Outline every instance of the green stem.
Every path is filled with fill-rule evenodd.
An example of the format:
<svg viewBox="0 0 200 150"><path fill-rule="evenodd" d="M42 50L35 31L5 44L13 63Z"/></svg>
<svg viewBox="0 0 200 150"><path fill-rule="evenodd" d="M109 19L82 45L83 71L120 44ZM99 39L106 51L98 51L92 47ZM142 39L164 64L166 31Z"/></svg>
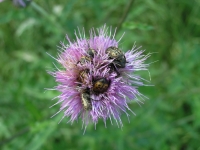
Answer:
<svg viewBox="0 0 200 150"><path fill-rule="evenodd" d="M123 23L127 17L129 12L130 12L131 8L133 4L134 0L130 0L126 7L124 12L123 15L118 23L117 28L118 33L119 32Z"/></svg>

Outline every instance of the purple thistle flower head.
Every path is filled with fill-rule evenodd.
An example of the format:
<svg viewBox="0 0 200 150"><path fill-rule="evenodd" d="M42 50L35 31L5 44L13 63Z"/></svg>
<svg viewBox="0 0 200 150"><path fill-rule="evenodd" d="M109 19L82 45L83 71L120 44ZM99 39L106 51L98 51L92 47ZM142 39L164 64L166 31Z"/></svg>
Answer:
<svg viewBox="0 0 200 150"><path fill-rule="evenodd" d="M87 127L88 123L92 122L96 125L99 119L103 119L106 126L106 120L110 120L112 125L113 119L117 124L117 125L122 127L121 114L125 113L129 119L129 112L133 112L128 105L129 102L135 101L139 104L143 102L137 99L137 96L143 97L136 87L144 85L141 77L135 74L136 71L143 70L147 70L148 64L144 64L144 62L151 54L145 55L143 53L144 51L134 45L133 48L125 53L122 52L119 43L122 37L117 41L115 38L115 31L112 35L112 29L105 26L97 29L91 29L89 38L86 38L84 30L82 34L79 29L77 34L75 31L76 41L71 41L67 35L66 38L68 40L68 44L66 45L62 43L61 52L56 60L62 65L62 69L58 69L54 72L49 73L54 76L59 85L54 88L62 93L57 98L59 99L57 103L52 106L60 103L60 110L55 115L60 112L64 113L63 118L70 117L69 122L73 123L77 119L81 118L84 126Z"/></svg>

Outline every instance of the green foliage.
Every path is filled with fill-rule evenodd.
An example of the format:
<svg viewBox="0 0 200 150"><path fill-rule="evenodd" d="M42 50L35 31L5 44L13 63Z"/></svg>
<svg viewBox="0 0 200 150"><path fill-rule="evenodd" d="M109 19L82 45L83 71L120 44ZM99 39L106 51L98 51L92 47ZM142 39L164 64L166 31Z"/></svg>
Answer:
<svg viewBox="0 0 200 150"><path fill-rule="evenodd" d="M139 47L141 44L147 53L153 53L151 57L147 60L147 63L156 62L151 64L149 70L151 74L151 84L155 86L142 87L138 89L149 98L141 108L135 103L129 105L138 116L131 115L129 123L124 113L122 116L124 127L120 129L108 122L105 129L103 122L99 121L96 131L92 125L89 125L84 136L81 127L82 121L80 120L72 125L65 123L69 120L66 117L59 125L58 123L62 117L62 113L53 118L49 118L59 110L59 105L49 109L50 106L54 104L57 100L49 101L60 93L53 91L46 91L45 88L51 88L57 85L51 76L47 74L46 70L53 70L55 61L47 53L53 56L57 56L57 47L60 41L65 41L66 34L73 38L75 29L84 27L86 32L92 27L100 27L105 23L109 26L116 27L118 24L128 3L126 0L121 1L109 0L105 1L73 0L41 1L35 0L26 8L16 8L10 1L0 2L0 119L0 149L7 150L25 149L29 150L80 149L92 150L113 149L120 150L127 149L143 149L168 150L185 149L189 150L200 149L199 138L200 140L200 82L199 78L200 72L200 65L199 61L200 51L200 15L199 10L200 6L200 2L196 0L173 0L163 1L153 0L135 1L129 13L120 30L117 34L118 39L124 31L126 33L120 45L125 50L130 49L136 40ZM149 72L137 72L145 78L149 79Z"/></svg>

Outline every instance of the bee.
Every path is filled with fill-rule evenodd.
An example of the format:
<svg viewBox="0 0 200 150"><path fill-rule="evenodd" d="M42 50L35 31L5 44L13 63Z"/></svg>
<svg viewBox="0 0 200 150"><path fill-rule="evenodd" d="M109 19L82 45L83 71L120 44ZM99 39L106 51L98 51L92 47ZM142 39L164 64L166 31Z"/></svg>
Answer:
<svg viewBox="0 0 200 150"><path fill-rule="evenodd" d="M88 49L87 54L92 58L94 58L94 56L96 53L97 52L93 49L89 48L89 51Z"/></svg>
<svg viewBox="0 0 200 150"><path fill-rule="evenodd" d="M88 76L89 72L89 69L84 69L86 70L81 70L79 73L79 75L77 79L78 81L85 84L86 82L85 81Z"/></svg>
<svg viewBox="0 0 200 150"><path fill-rule="evenodd" d="M93 81L93 92L96 93L102 93L106 91L107 91L108 87L109 89L110 81L105 78L100 78Z"/></svg>
<svg viewBox="0 0 200 150"><path fill-rule="evenodd" d="M81 94L81 100L84 110L92 110L92 106L91 102L90 93L89 89L86 89L82 91Z"/></svg>
<svg viewBox="0 0 200 150"><path fill-rule="evenodd" d="M106 53L107 53L110 59L114 59L113 61L113 65L117 67L114 69L120 68L124 68L126 63L126 58L122 51L118 48L116 47L110 46L112 47L110 47L106 49Z"/></svg>
<svg viewBox="0 0 200 150"><path fill-rule="evenodd" d="M79 61L78 64L79 62L82 66L83 65L87 62L90 62L91 60L91 58L87 56L82 56Z"/></svg>
<svg viewBox="0 0 200 150"><path fill-rule="evenodd" d="M78 62L79 63L82 65L83 65L87 62L91 62L93 60L91 59L95 57L94 56L96 53L97 52L93 49L89 48L87 51L87 56L82 56Z"/></svg>

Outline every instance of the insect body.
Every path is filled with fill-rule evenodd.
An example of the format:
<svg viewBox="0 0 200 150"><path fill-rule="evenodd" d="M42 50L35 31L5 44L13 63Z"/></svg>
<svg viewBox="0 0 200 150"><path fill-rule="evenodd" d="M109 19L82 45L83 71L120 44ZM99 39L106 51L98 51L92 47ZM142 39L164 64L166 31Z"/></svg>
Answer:
<svg viewBox="0 0 200 150"><path fill-rule="evenodd" d="M86 62L90 62L91 60L91 58L87 56L83 56L79 59L81 60L77 63L81 63L79 64L84 65Z"/></svg>
<svg viewBox="0 0 200 150"><path fill-rule="evenodd" d="M87 55L86 56L82 56L78 62L79 63L82 65L83 65L87 62L91 62L93 60L91 59L95 57L94 56L96 53L97 52L93 49L89 48L87 52Z"/></svg>
<svg viewBox="0 0 200 150"><path fill-rule="evenodd" d="M92 110L92 105L90 95L90 89L88 88L81 91L81 100L84 110ZM92 58L93 59L96 52L94 49L89 49L87 52L87 54L81 57L77 64L79 64L83 65L87 63L88 62L92 62ZM85 84L86 84L89 74L89 69L85 69L83 70L82 70L79 72L77 80L82 83ZM78 86L81 86L79 83Z"/></svg>
<svg viewBox="0 0 200 150"><path fill-rule="evenodd" d="M89 51L88 49L87 54L92 58L94 58L94 56L96 53L97 52L93 49L89 48Z"/></svg>
<svg viewBox="0 0 200 150"><path fill-rule="evenodd" d="M83 106L85 110L92 110L92 106L91 102L90 93L89 89L85 89L87 90L83 90L81 93L81 101Z"/></svg>
<svg viewBox="0 0 200 150"><path fill-rule="evenodd" d="M77 79L78 81L85 84L89 74L89 69L86 69L81 71L80 70L79 75Z"/></svg>
<svg viewBox="0 0 200 150"><path fill-rule="evenodd" d="M110 47L106 49L106 53L107 53L110 59L114 59L113 62L114 66L116 66L118 68L124 68L126 63L126 58L124 54L123 53L119 48L115 47L111 46L113 47Z"/></svg>
<svg viewBox="0 0 200 150"><path fill-rule="evenodd" d="M108 87L109 89L110 81L105 78L100 78L96 80L94 80L93 85L93 91L96 93L102 93L106 91L107 91Z"/></svg>

